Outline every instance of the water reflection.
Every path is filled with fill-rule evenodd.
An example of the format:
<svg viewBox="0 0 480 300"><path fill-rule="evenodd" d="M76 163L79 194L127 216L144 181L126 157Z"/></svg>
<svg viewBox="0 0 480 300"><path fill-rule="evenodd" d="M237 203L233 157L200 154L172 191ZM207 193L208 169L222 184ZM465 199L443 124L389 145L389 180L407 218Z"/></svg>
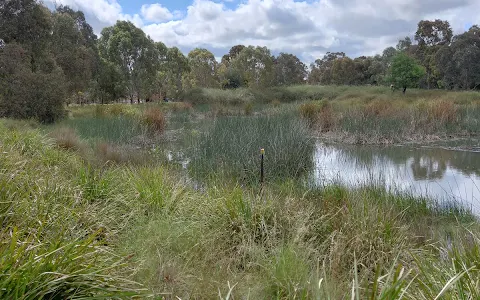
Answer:
<svg viewBox="0 0 480 300"><path fill-rule="evenodd" d="M353 146L328 145L318 142L314 160L316 164L313 180L318 184L334 182L354 186L371 183L382 183L389 189L398 190L412 193L419 196L428 196L438 199L461 202L471 208L475 213L480 214L480 152L457 151L442 149L432 149L421 147L406 147L402 146L388 147Z"/></svg>

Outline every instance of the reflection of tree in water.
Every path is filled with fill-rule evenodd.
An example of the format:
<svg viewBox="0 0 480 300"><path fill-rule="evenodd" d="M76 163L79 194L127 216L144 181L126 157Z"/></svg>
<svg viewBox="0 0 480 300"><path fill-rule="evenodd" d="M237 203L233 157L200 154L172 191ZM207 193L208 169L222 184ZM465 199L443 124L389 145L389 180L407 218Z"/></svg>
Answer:
<svg viewBox="0 0 480 300"><path fill-rule="evenodd" d="M439 160L433 157L424 155L419 155L415 154L413 158L413 162L411 164L412 171L415 180L427 180L442 179L445 174L447 167L446 160Z"/></svg>
<svg viewBox="0 0 480 300"><path fill-rule="evenodd" d="M464 175L469 176L473 175L480 176L480 153L476 153L463 151L452 151L444 149L411 148L409 147L387 147L383 148L379 147L357 146L345 146L338 149L345 160L352 162L358 167L367 168L375 168L392 163L396 166L406 165L408 161L412 161L410 165L414 176L415 180L426 180L441 179L445 174L447 167L455 169Z"/></svg>

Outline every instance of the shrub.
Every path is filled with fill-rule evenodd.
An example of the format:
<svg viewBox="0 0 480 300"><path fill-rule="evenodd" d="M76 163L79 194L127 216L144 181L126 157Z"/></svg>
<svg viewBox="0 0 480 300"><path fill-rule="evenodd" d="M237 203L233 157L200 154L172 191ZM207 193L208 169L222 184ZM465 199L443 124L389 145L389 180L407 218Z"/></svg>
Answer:
<svg viewBox="0 0 480 300"><path fill-rule="evenodd" d="M307 103L303 104L299 108L301 116L308 121L309 125L312 126L317 122L319 109L318 105L312 102Z"/></svg>
<svg viewBox="0 0 480 300"><path fill-rule="evenodd" d="M160 108L156 107L150 107L144 112L143 117L143 121L144 123L148 128L150 130L157 133L161 133L165 130L166 124L166 119L163 113Z"/></svg>
<svg viewBox="0 0 480 300"><path fill-rule="evenodd" d="M33 118L44 123L51 123L65 116L64 105L66 97L66 88L65 79L62 70L57 66L53 60L46 59L44 67L36 72L32 72L28 54L19 46L10 44L0 50L0 117L6 117L24 119Z"/></svg>
<svg viewBox="0 0 480 300"><path fill-rule="evenodd" d="M193 88L184 92L181 96L182 99L187 101L195 105L198 104L203 104L208 102L208 100L202 88Z"/></svg>

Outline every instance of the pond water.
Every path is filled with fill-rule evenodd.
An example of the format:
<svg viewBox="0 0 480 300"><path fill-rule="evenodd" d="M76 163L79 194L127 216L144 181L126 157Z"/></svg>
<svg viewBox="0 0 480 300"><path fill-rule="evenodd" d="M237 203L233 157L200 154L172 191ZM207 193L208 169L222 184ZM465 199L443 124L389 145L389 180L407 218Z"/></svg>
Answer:
<svg viewBox="0 0 480 300"><path fill-rule="evenodd" d="M452 150L434 148L401 146L381 147L338 145L328 145L318 141L315 154L315 169L313 173L313 181L317 184L339 183L349 186L358 186L363 184L374 183L381 184L394 191L407 192L417 196L429 197L439 200L453 201L461 203L471 209L475 214L480 215L480 152Z"/></svg>

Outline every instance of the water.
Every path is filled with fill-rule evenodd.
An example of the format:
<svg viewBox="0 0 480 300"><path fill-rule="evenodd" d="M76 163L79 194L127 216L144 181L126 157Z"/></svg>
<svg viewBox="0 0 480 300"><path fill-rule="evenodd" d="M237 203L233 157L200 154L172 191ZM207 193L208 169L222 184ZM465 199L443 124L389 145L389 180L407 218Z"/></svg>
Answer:
<svg viewBox="0 0 480 300"><path fill-rule="evenodd" d="M313 174L313 181L318 184L338 183L353 187L365 184L380 184L391 190L410 193L417 196L430 197L438 200L453 201L463 204L472 210L475 214L480 215L480 153L476 152L401 146L382 147L362 146L328 145L318 141L315 154L315 168Z"/></svg>

